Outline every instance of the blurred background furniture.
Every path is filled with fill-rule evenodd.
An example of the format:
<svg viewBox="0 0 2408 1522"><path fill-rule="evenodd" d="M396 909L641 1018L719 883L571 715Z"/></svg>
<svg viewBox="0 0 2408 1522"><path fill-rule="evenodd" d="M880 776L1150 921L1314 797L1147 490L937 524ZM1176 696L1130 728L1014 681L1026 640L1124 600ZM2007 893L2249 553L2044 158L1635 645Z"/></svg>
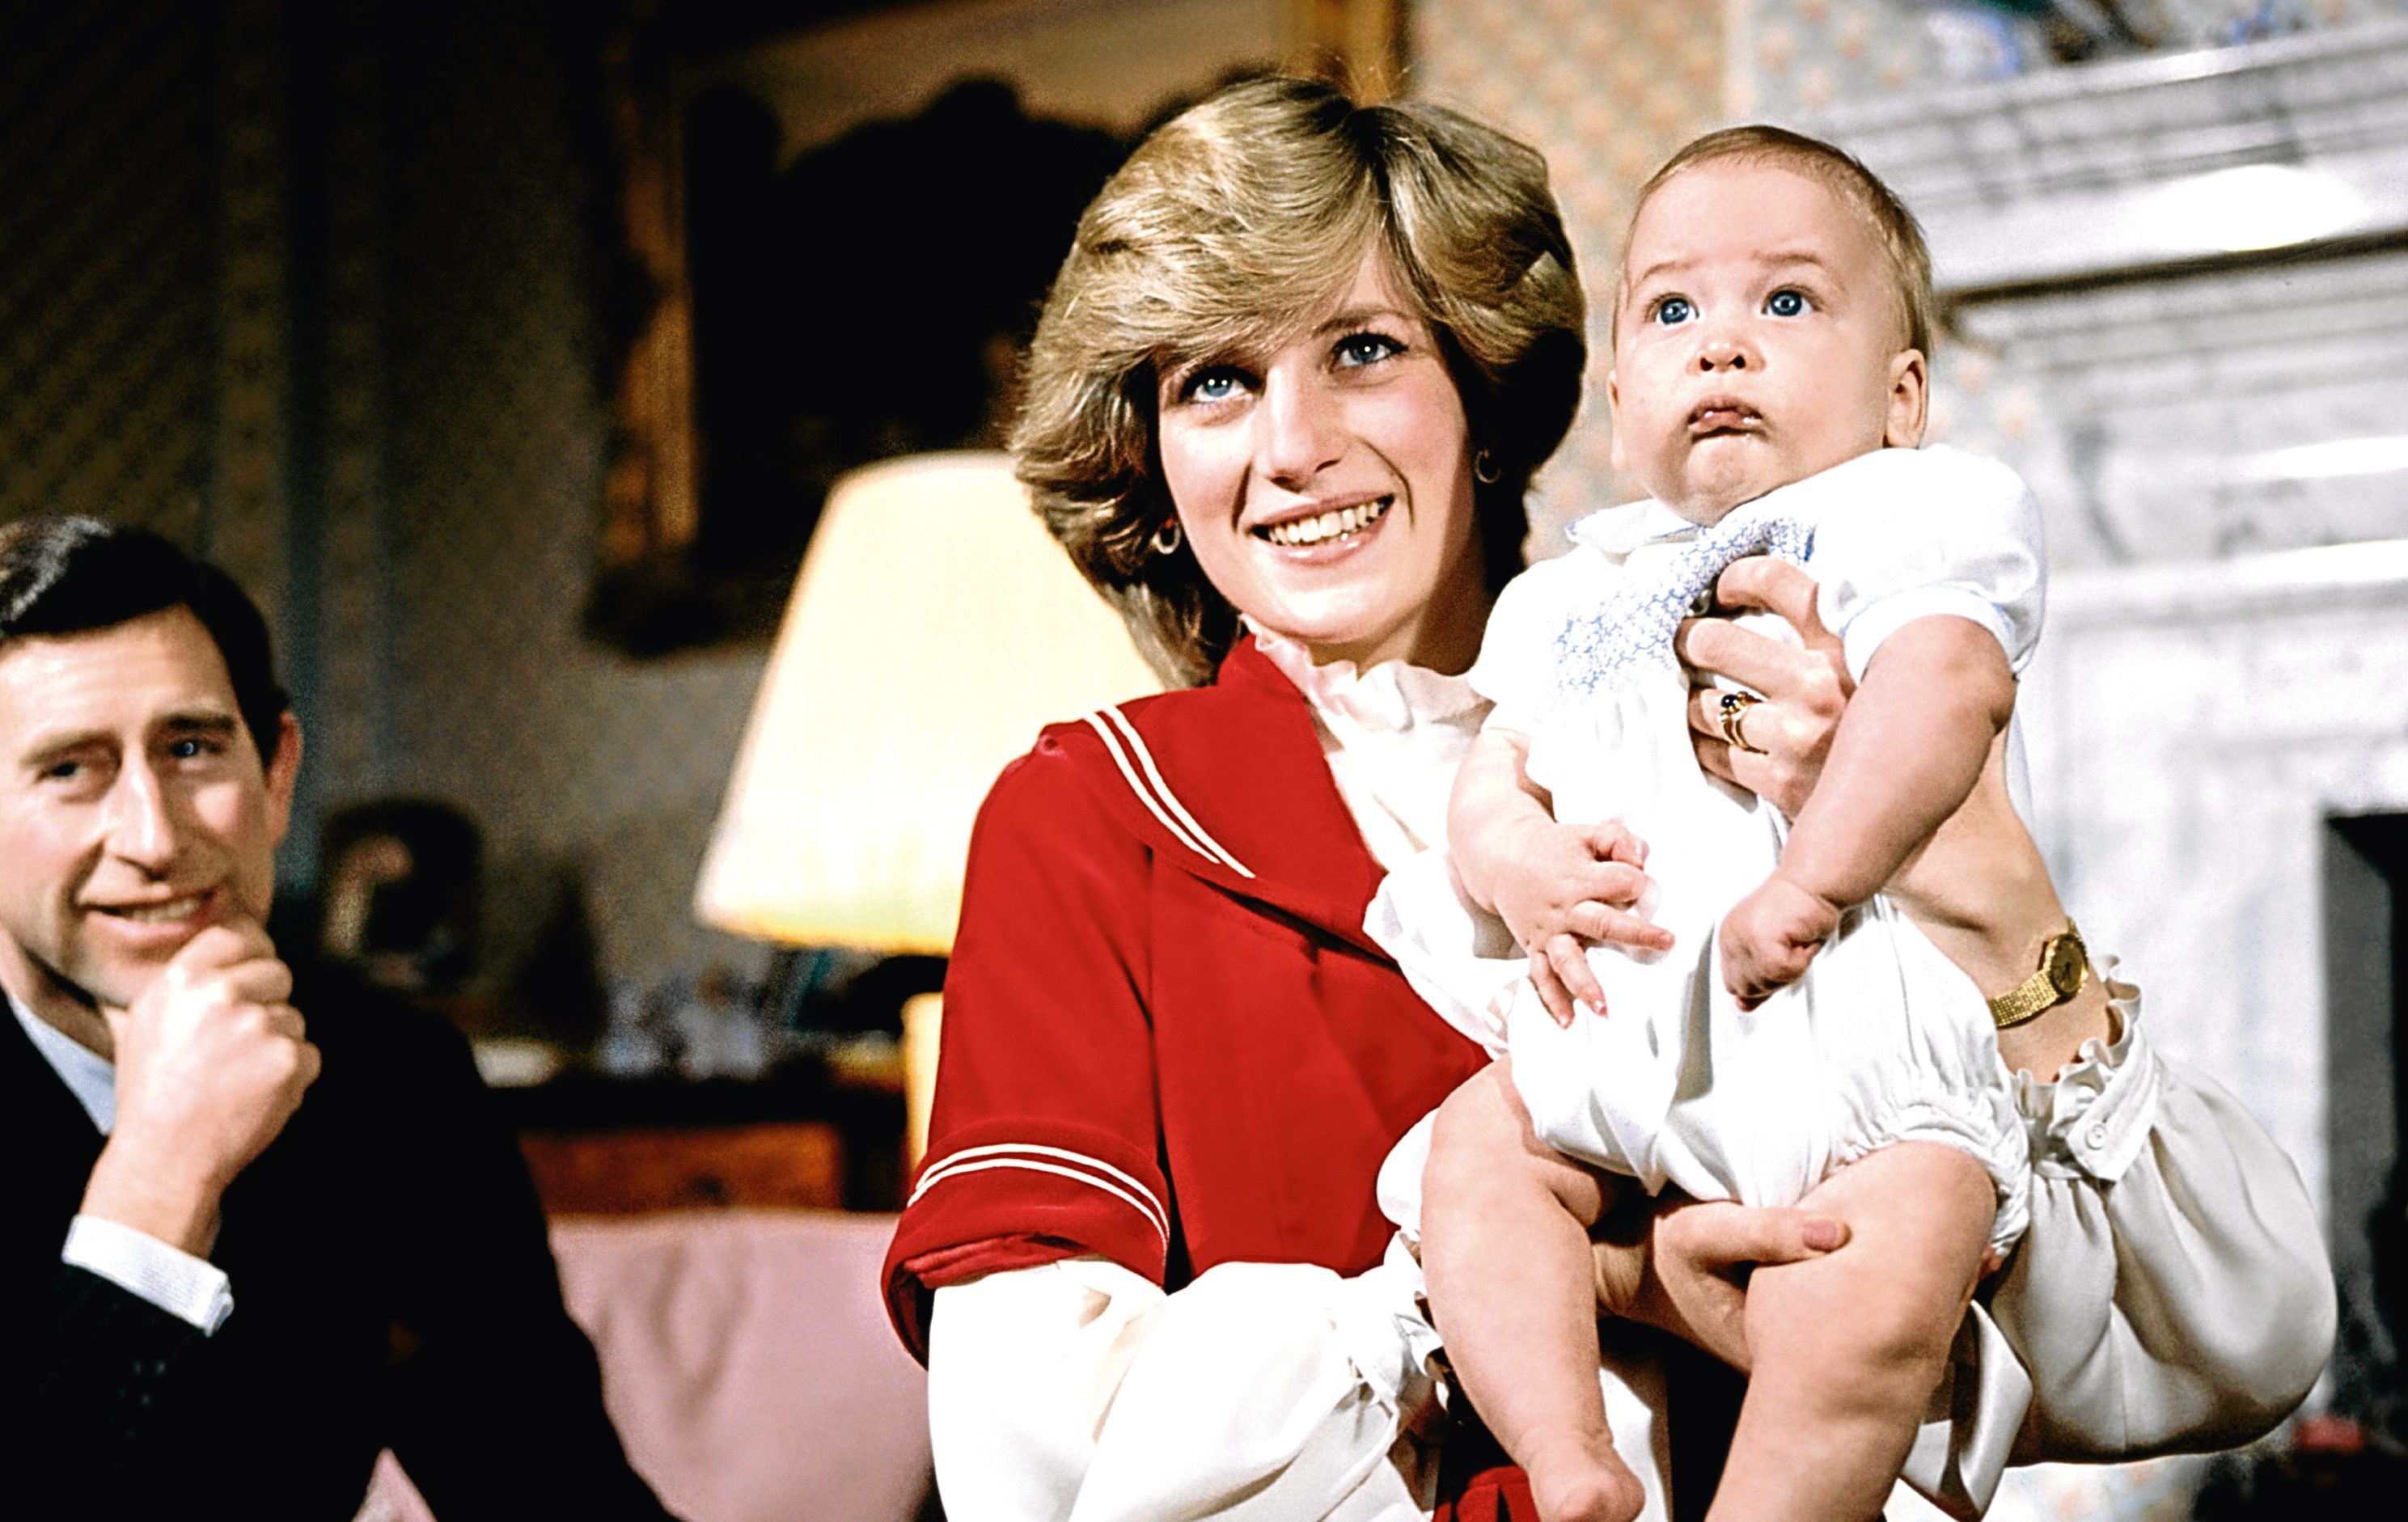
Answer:
<svg viewBox="0 0 2408 1522"><path fill-rule="evenodd" d="M908 1522L921 1515L931 1486L923 1371L891 1334L879 1296L878 1270L894 1220L882 1214L736 1210L557 1220L552 1232L568 1310L593 1339L602 1365L607 1403L633 1461L673 1512L697 1522L791 1522L800 1516L862 1522ZM388 1455L361 1522L432 1522L431 1515Z"/></svg>

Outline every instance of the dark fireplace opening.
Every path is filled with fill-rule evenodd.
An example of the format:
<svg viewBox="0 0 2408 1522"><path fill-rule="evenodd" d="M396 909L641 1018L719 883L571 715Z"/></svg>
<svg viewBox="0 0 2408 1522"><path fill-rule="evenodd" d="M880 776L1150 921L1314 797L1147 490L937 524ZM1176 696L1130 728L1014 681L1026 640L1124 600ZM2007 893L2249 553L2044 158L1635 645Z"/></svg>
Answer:
<svg viewBox="0 0 2408 1522"><path fill-rule="evenodd" d="M2333 1368L2335 1411L2379 1420L2398 1414L2401 1342L2408 1335L2408 1176L2400 1097L2408 1030L2401 1012L2408 989L2408 813L2329 817L2324 843L2324 913L2326 943L2329 1205L2341 1320Z"/></svg>

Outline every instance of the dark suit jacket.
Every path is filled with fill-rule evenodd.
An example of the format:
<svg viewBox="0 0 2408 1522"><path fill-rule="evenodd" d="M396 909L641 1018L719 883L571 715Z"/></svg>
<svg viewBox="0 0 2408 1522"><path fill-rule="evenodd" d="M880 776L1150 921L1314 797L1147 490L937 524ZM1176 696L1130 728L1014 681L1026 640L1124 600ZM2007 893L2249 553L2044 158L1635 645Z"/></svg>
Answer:
<svg viewBox="0 0 2408 1522"><path fill-rule="evenodd" d="M443 1522L548 1516L659 1518L666 1514L627 1461L603 1410L593 1349L564 1311L540 1212L518 1149L450 1026L325 974L306 978L294 998L323 1056L322 1072L284 1130L228 1190L212 1259L229 1275L236 1309L210 1337L101 1278L60 1264L59 1252L103 1139L11 1017L0 1026L0 1392L22 1418L0 1420L7 1455L0 1512L11 1516L215 1515L344 1522L357 1512L377 1451L390 1444Z"/></svg>

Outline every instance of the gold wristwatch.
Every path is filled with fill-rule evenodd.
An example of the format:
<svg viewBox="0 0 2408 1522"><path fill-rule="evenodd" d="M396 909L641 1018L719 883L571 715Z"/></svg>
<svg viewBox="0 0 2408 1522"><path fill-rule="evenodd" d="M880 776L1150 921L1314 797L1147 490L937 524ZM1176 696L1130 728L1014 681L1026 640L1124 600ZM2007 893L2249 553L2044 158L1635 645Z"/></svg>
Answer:
<svg viewBox="0 0 2408 1522"><path fill-rule="evenodd" d="M2017 1026L2073 998L2086 984L2090 970L2086 948L2077 929L2070 924L2065 931L2050 938L2042 949L2039 969L2013 990L1986 1001L1997 1027L2002 1029Z"/></svg>

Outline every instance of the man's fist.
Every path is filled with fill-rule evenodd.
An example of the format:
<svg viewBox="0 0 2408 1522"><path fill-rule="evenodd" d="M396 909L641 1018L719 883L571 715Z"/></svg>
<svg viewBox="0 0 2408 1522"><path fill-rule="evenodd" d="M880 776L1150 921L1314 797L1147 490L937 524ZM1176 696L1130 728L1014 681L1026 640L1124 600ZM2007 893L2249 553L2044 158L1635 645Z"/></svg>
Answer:
<svg viewBox="0 0 2408 1522"><path fill-rule="evenodd" d="M207 927L182 947L128 1009L102 1008L116 1049L116 1125L88 1185L83 1213L113 1219L198 1255L214 1233L218 1201L226 1185L278 1136L320 1070L319 1052L306 1038L303 1017L289 1002L292 975L257 923L245 921Z"/></svg>

